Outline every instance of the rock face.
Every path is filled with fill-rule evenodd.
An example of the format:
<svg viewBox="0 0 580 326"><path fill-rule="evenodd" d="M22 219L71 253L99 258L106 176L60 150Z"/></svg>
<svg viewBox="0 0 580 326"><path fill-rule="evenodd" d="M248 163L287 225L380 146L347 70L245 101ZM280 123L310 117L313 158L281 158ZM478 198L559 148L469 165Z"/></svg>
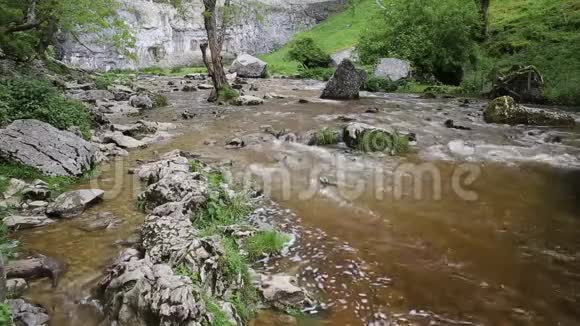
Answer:
<svg viewBox="0 0 580 326"><path fill-rule="evenodd" d="M71 218L79 215L88 207L102 198L104 191L99 189L87 189L83 190L80 190L68 192L61 195L56 198L55 201L50 204L47 209L47 215L59 218Z"/></svg>
<svg viewBox="0 0 580 326"><path fill-rule="evenodd" d="M346 58L338 67L335 73L328 83L323 91L321 98L328 99L350 100L359 98L359 91L365 81L367 76L365 71L356 69L353 63Z"/></svg>
<svg viewBox="0 0 580 326"><path fill-rule="evenodd" d="M247 78L262 78L266 77L267 73L267 63L259 59L248 54L243 54L238 56L231 66L229 70L230 73L236 73L238 77Z"/></svg>
<svg viewBox="0 0 580 326"><path fill-rule="evenodd" d="M95 159L96 150L90 143L70 132L59 130L49 124L35 120L17 120L4 129L0 130L0 159L11 161L34 167L48 175L59 176L78 176L90 169Z"/></svg>
<svg viewBox="0 0 580 326"><path fill-rule="evenodd" d="M394 58L382 58L379 63L376 67L374 73L375 76L393 81L397 81L406 78L410 77L411 71L411 66L409 62L402 60Z"/></svg>
<svg viewBox="0 0 580 326"><path fill-rule="evenodd" d="M518 102L537 103L542 103L546 100L543 95L542 89L544 85L544 81L542 76L535 66L528 66L524 67L520 66L514 66L506 73L495 80L491 94L492 98L496 98L502 96L509 96L515 98Z"/></svg>
<svg viewBox="0 0 580 326"><path fill-rule="evenodd" d="M484 112L484 120L488 123L498 123L514 125L522 124L527 125L556 126L575 126L575 120L568 114L562 112L550 111L525 107L517 104L513 98L508 96L504 96L495 99L489 103Z"/></svg>
<svg viewBox="0 0 580 326"><path fill-rule="evenodd" d="M63 37L58 52L61 59L67 63L90 69L140 68L152 66L173 67L195 64L203 64L199 45L207 39L203 21L203 6L201 1L193 0L183 0L184 11L180 12L167 1L133 0L119 0L121 7L120 14L123 19L133 30L136 40L135 53L137 57L136 62L121 54L109 45L96 42L91 35L81 35L80 40L95 52L90 51L71 37ZM255 1L233 0L231 4L236 6L236 16L228 31L224 45L224 55L226 59L233 59L238 53L248 53L252 55L270 52L291 40L294 34L309 28L341 9L341 5L347 4L347 0L259 0Z"/></svg>

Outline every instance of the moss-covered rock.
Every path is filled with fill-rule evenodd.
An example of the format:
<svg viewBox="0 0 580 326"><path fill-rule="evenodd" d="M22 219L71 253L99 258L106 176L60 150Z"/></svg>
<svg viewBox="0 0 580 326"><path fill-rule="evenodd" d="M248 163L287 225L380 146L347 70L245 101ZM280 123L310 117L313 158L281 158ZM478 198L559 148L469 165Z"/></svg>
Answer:
<svg viewBox="0 0 580 326"><path fill-rule="evenodd" d="M516 103L512 97L506 96L502 97L499 97L490 102L484 112L484 120L488 123L499 123L513 125L523 124L528 125L559 126L575 126L575 120L568 114L562 112L548 111L540 109L535 109L522 106Z"/></svg>

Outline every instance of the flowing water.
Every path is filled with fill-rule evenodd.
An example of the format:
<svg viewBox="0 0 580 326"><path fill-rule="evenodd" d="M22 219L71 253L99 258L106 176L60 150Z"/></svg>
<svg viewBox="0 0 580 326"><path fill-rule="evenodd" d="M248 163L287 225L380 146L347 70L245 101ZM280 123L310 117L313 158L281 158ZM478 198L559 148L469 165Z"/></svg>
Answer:
<svg viewBox="0 0 580 326"><path fill-rule="evenodd" d="M98 304L90 300L90 292L109 262L123 246L123 241L134 237L144 216L134 206L141 185L127 170L174 148L193 152L212 162L230 161L236 176L252 175L286 214L277 217L279 225L299 238L286 257L257 268L292 273L324 303L307 318L299 318L301 324L362 325L389 318L403 324L562 325L579 325L580 321L580 130L485 125L480 115L484 102L474 100L464 108L457 99L424 100L412 95L367 94L358 102L319 101L321 83L286 80L257 81L261 94L273 91L288 98L270 100L260 107L232 108L213 107L205 102L206 92L168 94L172 106L147 114L147 120L181 123L173 139L131 153L128 157L103 165L100 176L78 187L97 187L107 190L106 200L78 219L60 222L48 227L19 233L24 247L66 260L69 267L56 290L45 280L34 282L26 296L46 306L53 317L52 325L98 325L102 318ZM340 146L325 148L275 141L236 150L223 148L230 138L260 131L264 125L298 132L325 126L338 126L351 119L418 135L412 153L402 158L379 154L356 154ZM124 219L123 225L111 230L86 232L78 228L85 218L106 211ZM256 325L287 325L288 320L266 311L252 323ZM146 86L164 88L168 80L159 78L140 81ZM442 124L448 119L473 130L448 129ZM180 113L187 108L199 114L192 120L180 120ZM557 135L563 141L554 143L544 141ZM380 108L380 113L364 113L370 107ZM309 103L299 104L297 98L309 99ZM118 118L121 123L139 118Z"/></svg>

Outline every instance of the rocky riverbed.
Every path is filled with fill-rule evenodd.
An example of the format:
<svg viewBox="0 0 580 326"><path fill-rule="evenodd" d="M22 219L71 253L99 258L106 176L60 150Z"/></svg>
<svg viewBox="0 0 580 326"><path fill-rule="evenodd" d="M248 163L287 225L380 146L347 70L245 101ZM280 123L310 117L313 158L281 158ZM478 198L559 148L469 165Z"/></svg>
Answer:
<svg viewBox="0 0 580 326"><path fill-rule="evenodd" d="M144 177L143 164L168 160L163 155L177 149L194 154L191 158L221 168L236 181L251 180L272 203L264 203L250 215L255 226L272 225L294 238L282 256L262 260L252 266L257 272L272 275L285 274L296 278L298 286L311 293L317 304L300 307L304 311L293 318L266 310L253 321L254 325L328 323L332 324L423 325L576 324L580 319L576 310L580 288L578 263L579 227L577 199L580 176L580 134L577 128L494 124L484 122L485 100L459 98L425 98L406 94L361 93L360 101L320 100L324 83L284 79L237 80L234 84L258 105L218 106L205 101L209 92L203 75L185 77L139 76L134 89L119 88L106 92L70 88L70 94L94 104L98 114L111 122L91 139L97 161L103 161L99 176L80 184L77 190L87 189L100 200L74 200L83 209L57 209L65 200L27 199L23 225L40 226L15 233L26 250L53 258L64 264L56 289L49 279L32 280L23 296L30 302L42 304L55 325L99 325L108 316L114 319L131 310L112 304L114 294L145 291L143 284L114 293L114 280L127 263L152 276L148 287L170 286L188 291L188 281L172 275L173 284L161 284L159 276L173 273L168 268L172 255L165 243L175 236L192 240L186 219L167 234L144 231L155 216L171 216L154 212L167 203L183 202L191 193L185 182L165 189L182 189L184 193L138 197L163 178ZM411 152L401 157L382 153L362 153L343 145L309 146L313 131L326 127L341 127L350 123L360 123L409 136ZM170 105L153 110L143 94L165 94ZM205 308L187 306L188 313L184 320L201 321ZM148 314L158 314L162 299L143 302ZM41 193L42 185L21 185ZM138 202L144 202L149 214L141 212ZM30 216L46 215L46 219L30 221ZM114 266L103 280L103 274L113 262ZM105 300L95 291L99 283ZM72 213L78 217L62 219ZM206 263L194 260L197 267Z"/></svg>

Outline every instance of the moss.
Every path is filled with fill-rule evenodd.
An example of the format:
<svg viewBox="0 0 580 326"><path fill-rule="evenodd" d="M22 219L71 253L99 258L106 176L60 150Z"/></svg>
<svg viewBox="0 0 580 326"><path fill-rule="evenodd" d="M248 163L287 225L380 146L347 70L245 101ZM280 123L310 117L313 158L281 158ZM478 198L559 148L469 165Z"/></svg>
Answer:
<svg viewBox="0 0 580 326"><path fill-rule="evenodd" d="M314 138L314 143L319 146L332 145L338 144L341 140L341 135L342 137L340 130L339 130L332 128L323 128L315 133Z"/></svg>
<svg viewBox="0 0 580 326"><path fill-rule="evenodd" d="M489 103L484 112L484 120L489 123L500 123L514 125L520 124L533 125L566 126L574 126L575 122L573 118L567 114L555 112L551 112L540 110L536 110L525 108L517 104L513 98L508 96L504 96L495 99Z"/></svg>
<svg viewBox="0 0 580 326"><path fill-rule="evenodd" d="M227 103L234 99L239 97L240 96L239 92L234 89L228 85L224 87L218 91L218 102L221 103Z"/></svg>
<svg viewBox="0 0 580 326"><path fill-rule="evenodd" d="M11 307L9 304L5 303L0 303L0 325L7 326L13 325L12 318L12 314Z"/></svg>
<svg viewBox="0 0 580 326"><path fill-rule="evenodd" d="M271 256L280 254L284 246L290 239L287 235L274 231L262 231L247 239L245 244L248 254L248 259L251 261L255 261L259 259L264 255Z"/></svg>
<svg viewBox="0 0 580 326"><path fill-rule="evenodd" d="M12 258L16 253L16 251L19 245L19 242L10 238L9 233L9 228L4 224L3 219L10 214L10 209L2 207L0 207L0 254L4 257Z"/></svg>
<svg viewBox="0 0 580 326"><path fill-rule="evenodd" d="M359 140L356 144L356 149L366 152L382 152L386 151L393 155L401 155L407 153L409 150L409 141L407 136L400 134L396 131L389 133L385 131L376 129L366 130L359 136Z"/></svg>

